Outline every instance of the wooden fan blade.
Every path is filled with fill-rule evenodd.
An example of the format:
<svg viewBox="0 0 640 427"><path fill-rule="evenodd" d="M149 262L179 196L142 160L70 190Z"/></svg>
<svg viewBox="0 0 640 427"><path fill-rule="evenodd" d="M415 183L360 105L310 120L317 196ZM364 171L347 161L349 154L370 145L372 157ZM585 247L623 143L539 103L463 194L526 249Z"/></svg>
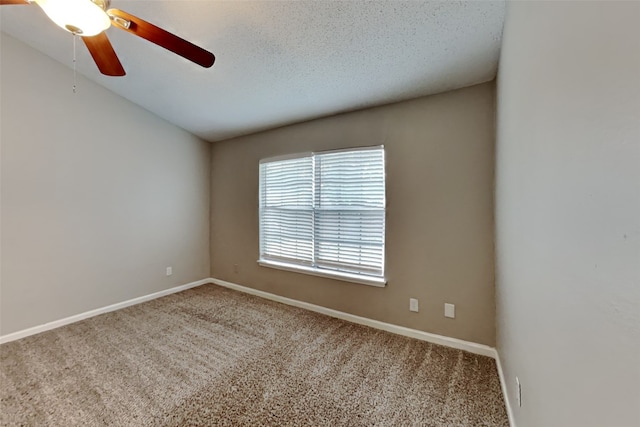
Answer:
<svg viewBox="0 0 640 427"><path fill-rule="evenodd" d="M30 3L26 0L0 0L0 5L25 5Z"/></svg>
<svg viewBox="0 0 640 427"><path fill-rule="evenodd" d="M177 54L203 67L208 68L212 66L215 61L215 57L212 53L181 38L167 31L141 19L118 9L111 9L106 12L113 18L112 22L115 26L128 32L136 35Z"/></svg>
<svg viewBox="0 0 640 427"><path fill-rule="evenodd" d="M103 32L95 36L89 37L81 37L102 74L110 76L124 76L126 73L115 52L105 32Z"/></svg>

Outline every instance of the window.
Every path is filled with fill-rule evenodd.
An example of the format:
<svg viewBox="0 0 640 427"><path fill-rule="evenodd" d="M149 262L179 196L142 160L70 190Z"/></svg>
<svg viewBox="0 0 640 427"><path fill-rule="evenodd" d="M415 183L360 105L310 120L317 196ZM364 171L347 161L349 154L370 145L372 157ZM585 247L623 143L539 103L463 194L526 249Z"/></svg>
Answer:
<svg viewBox="0 0 640 427"><path fill-rule="evenodd" d="M384 150L382 146L317 153L309 153L262 160L260 166L259 216L260 220L260 265L287 269L380 286L384 285L385 215L385 187Z"/></svg>

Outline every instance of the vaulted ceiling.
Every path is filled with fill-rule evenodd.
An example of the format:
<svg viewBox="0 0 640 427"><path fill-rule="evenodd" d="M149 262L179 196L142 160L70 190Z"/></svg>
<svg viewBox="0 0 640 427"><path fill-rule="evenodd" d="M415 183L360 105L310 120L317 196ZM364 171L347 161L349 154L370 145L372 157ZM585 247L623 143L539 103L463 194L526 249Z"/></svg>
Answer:
<svg viewBox="0 0 640 427"><path fill-rule="evenodd" d="M234 1L146 1L112 0L111 7L121 9L164 28L214 53L217 61L212 68L205 69L144 40L113 27L106 31L127 73L126 77L107 77L100 74L83 44L77 46L77 69L81 74L165 119L209 141L214 141L332 114L424 96L492 80L496 74L505 9L505 1L381 1L268 1L256 2ZM1 30L68 66L72 74L73 36L54 25L37 5L1 6L0 13Z"/></svg>

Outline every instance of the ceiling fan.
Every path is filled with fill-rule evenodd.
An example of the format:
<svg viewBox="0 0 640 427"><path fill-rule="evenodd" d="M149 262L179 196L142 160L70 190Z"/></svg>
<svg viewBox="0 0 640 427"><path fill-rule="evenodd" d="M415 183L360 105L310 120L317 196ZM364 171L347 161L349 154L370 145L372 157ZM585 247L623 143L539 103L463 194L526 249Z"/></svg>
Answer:
<svg viewBox="0 0 640 427"><path fill-rule="evenodd" d="M109 9L110 0L0 0L0 5L25 5L36 3L55 24L73 34L81 37L102 74L110 76L122 76L126 74L105 32L111 25L143 38L155 44L173 52L205 68L211 67L215 61L215 57L212 53L144 20L118 9Z"/></svg>

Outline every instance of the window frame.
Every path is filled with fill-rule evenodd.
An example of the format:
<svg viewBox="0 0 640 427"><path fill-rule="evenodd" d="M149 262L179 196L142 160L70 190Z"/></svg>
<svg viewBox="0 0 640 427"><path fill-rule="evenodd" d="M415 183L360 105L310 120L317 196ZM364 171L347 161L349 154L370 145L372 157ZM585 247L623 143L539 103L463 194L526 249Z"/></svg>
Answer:
<svg viewBox="0 0 640 427"><path fill-rule="evenodd" d="M386 192L386 153L383 145L376 145L315 152L306 152L270 157L261 159L259 163L258 215L259 229L259 258L257 262L260 266L304 274L334 279L349 282L379 287L385 287L387 282L386 277L386 213L387 209ZM383 224L381 264L382 275L380 276L363 273L340 271L315 266L315 260L317 253L315 242L313 244L313 265L305 265L301 262L297 263L263 258L264 251L263 232L263 179L261 170L262 164L280 161L311 157L314 163L316 155L330 154L346 152L369 151L378 149L382 151L384 196L383 205ZM312 196L314 203L312 210L314 217L317 209L315 206L316 188L315 183L312 187ZM315 182L315 164L313 172ZM313 231L313 238L317 237Z"/></svg>

